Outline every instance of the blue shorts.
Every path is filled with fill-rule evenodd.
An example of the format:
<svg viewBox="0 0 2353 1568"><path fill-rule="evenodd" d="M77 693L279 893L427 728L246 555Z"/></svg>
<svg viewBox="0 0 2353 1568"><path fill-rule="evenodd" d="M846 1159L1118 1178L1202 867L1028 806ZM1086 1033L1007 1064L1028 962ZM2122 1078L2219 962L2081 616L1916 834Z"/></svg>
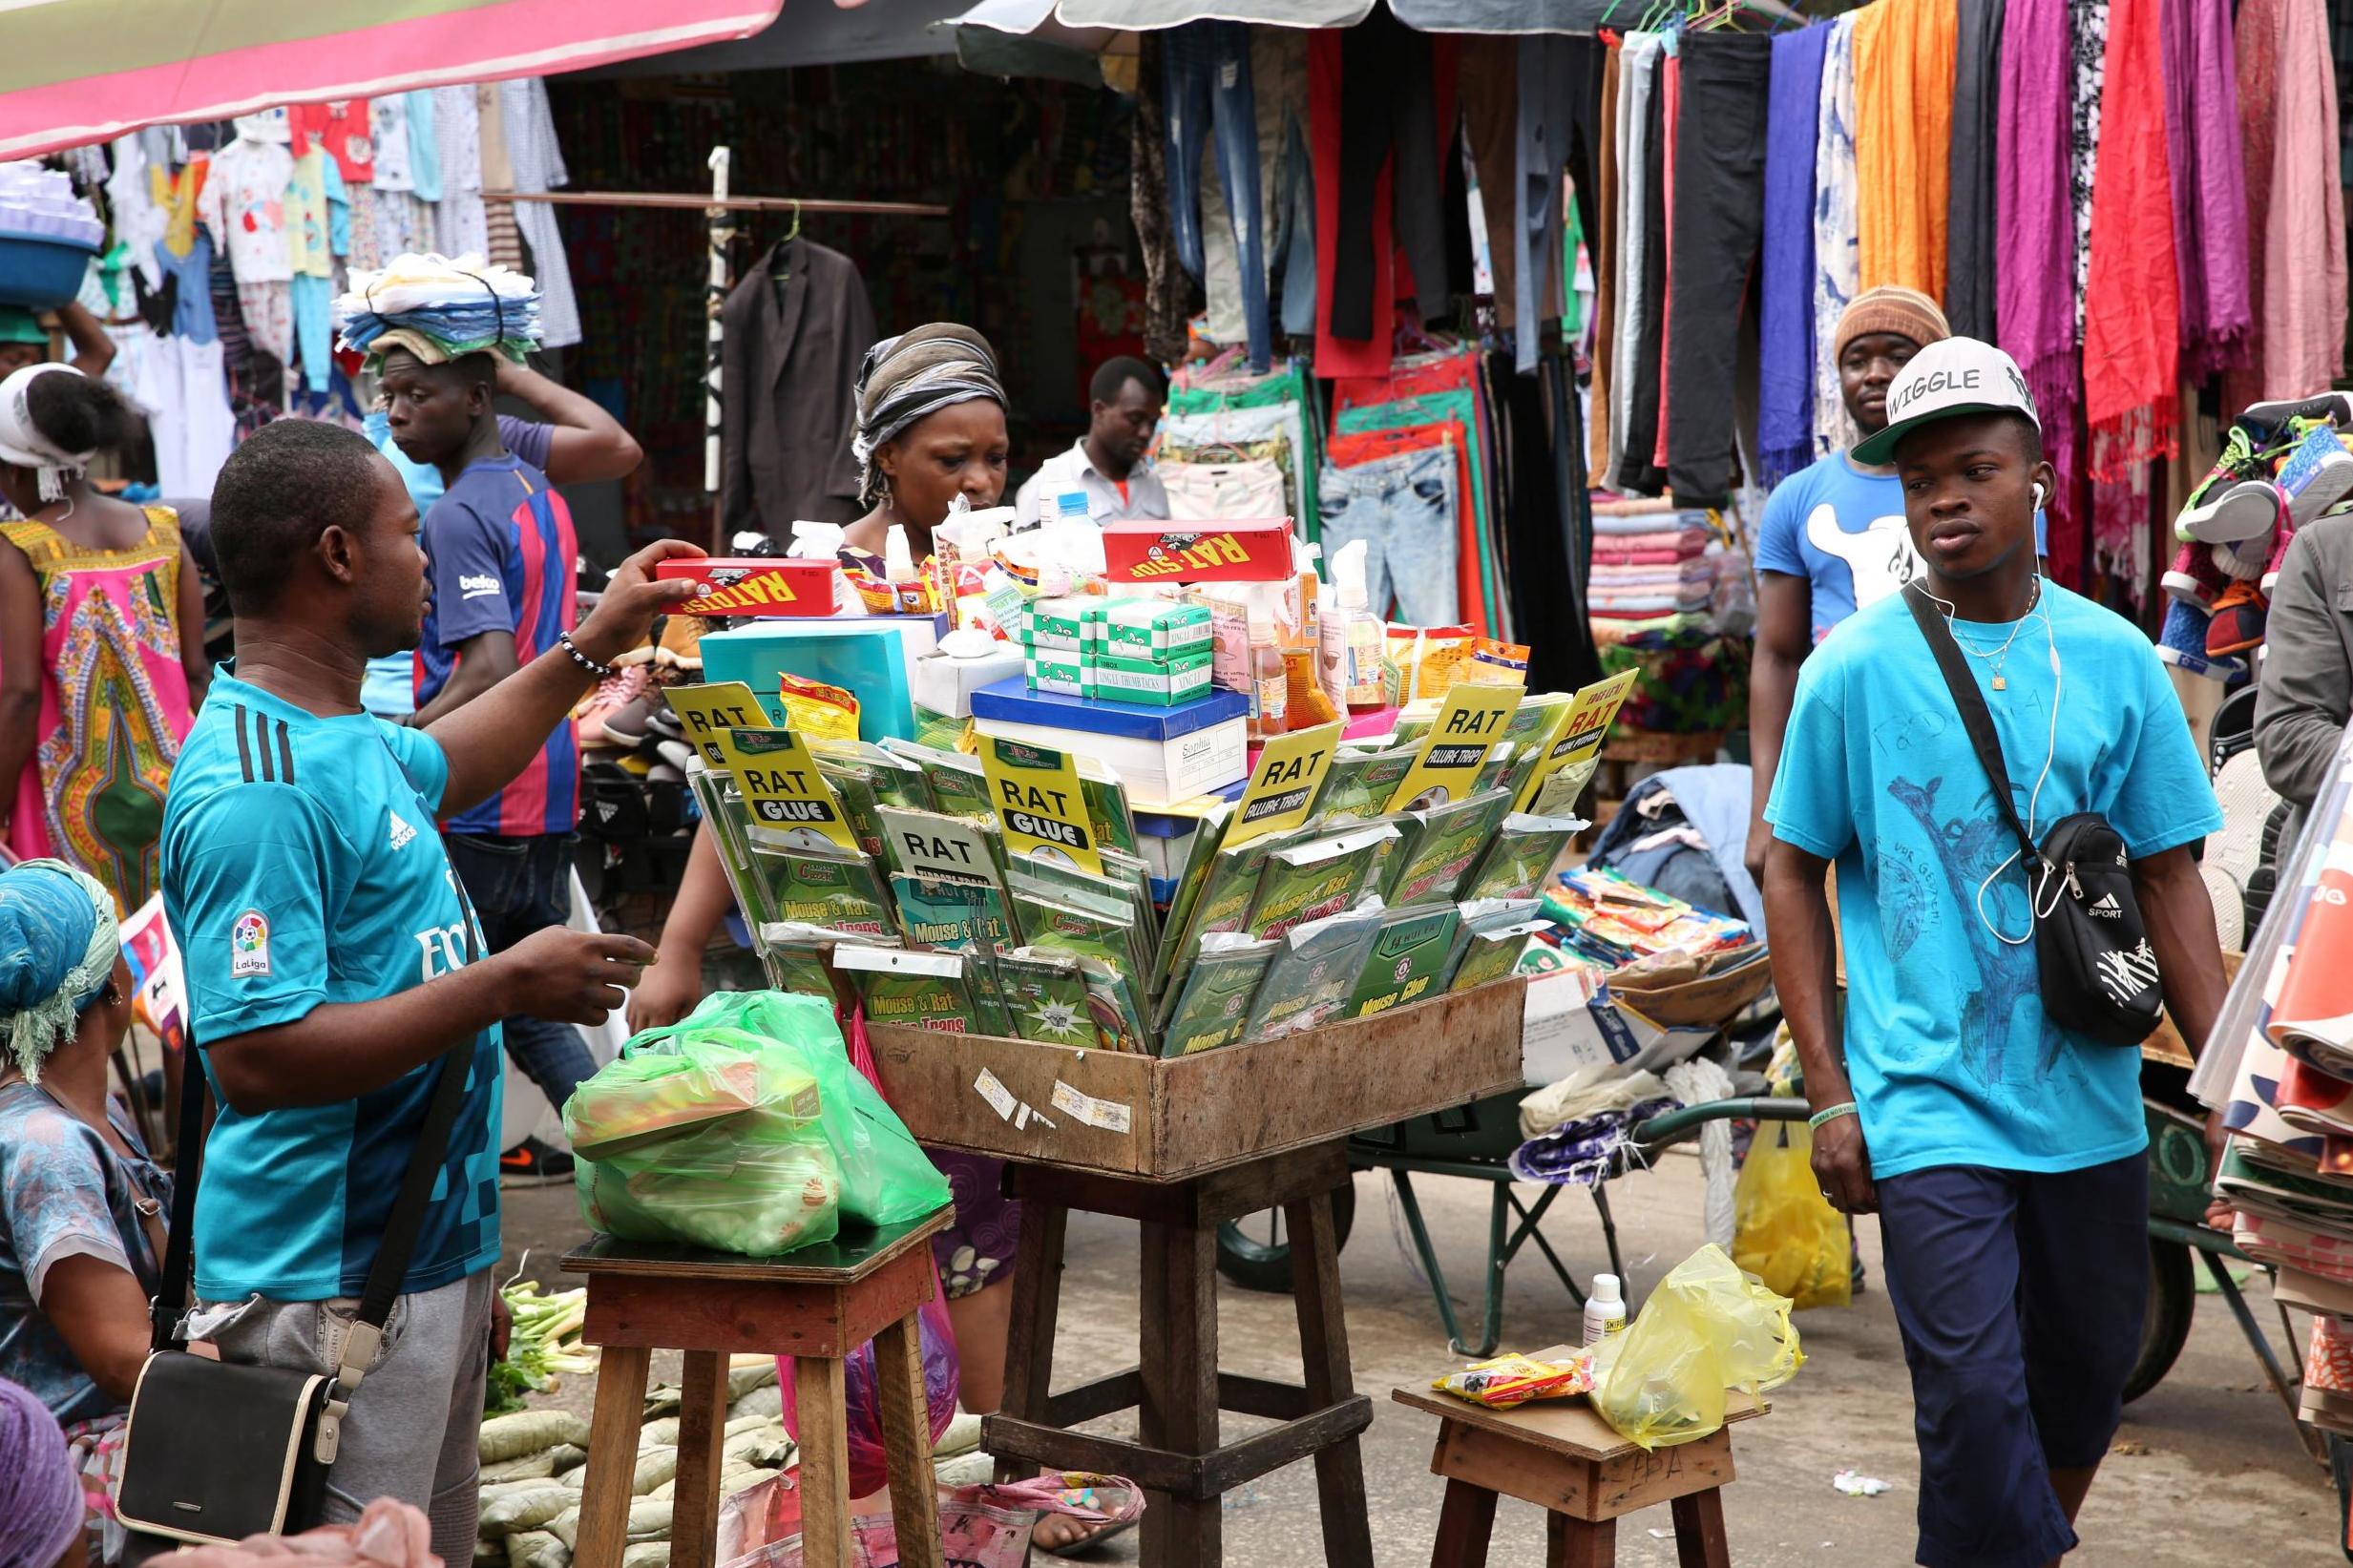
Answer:
<svg viewBox="0 0 2353 1568"><path fill-rule="evenodd" d="M2041 1568L2078 1544L2048 1479L2048 1470L2094 1467L2104 1456L2121 1417L2122 1390L2140 1347L2149 1280L2147 1156L2138 1155L2067 1173L2027 1173L1973 1167L1933 1167L1878 1182L1887 1287L1898 1317L1913 1383L1922 1472L1917 1561L1926 1568Z"/></svg>

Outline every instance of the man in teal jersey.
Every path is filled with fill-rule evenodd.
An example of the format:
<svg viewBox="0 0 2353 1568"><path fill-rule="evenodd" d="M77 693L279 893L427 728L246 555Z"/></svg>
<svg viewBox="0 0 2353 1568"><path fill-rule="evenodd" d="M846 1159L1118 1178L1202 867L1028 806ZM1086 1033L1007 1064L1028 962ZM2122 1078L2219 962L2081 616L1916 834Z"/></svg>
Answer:
<svg viewBox="0 0 2353 1568"><path fill-rule="evenodd" d="M489 956L433 826L436 818L492 795L523 767L605 663L640 639L660 609L695 592L692 582L651 580L656 560L700 552L668 540L626 562L587 621L497 686L420 731L365 713L359 696L368 659L415 644L428 594L415 511L392 468L358 434L322 424L288 420L252 436L225 465L213 497L213 546L236 616L236 648L184 745L167 803L162 867L167 914L183 952L193 1035L221 1108L203 1159L195 1237L197 1311L191 1330L232 1361L334 1371L444 1057L468 1086L383 1342L350 1401L329 1483L330 1516L352 1519L369 1498L390 1495L429 1510L441 1556L472 1550L475 1457L497 1260L499 1018L517 1008L565 1022L600 1023L653 952L637 939L552 929Z"/></svg>

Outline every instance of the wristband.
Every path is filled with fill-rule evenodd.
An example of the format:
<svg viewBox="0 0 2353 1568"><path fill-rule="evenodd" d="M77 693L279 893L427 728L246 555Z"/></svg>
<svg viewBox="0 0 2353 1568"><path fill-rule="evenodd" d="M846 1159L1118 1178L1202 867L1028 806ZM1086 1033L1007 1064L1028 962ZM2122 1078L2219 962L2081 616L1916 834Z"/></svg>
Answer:
<svg viewBox="0 0 2353 1568"><path fill-rule="evenodd" d="M595 661L577 647L568 632L558 632L557 641L574 662L585 671L599 679L609 679L617 673L615 667Z"/></svg>
<svg viewBox="0 0 2353 1568"><path fill-rule="evenodd" d="M1811 1130L1817 1130L1830 1121L1848 1116L1859 1116L1858 1103L1850 1100L1827 1108L1815 1114L1809 1118L1808 1125Z"/></svg>

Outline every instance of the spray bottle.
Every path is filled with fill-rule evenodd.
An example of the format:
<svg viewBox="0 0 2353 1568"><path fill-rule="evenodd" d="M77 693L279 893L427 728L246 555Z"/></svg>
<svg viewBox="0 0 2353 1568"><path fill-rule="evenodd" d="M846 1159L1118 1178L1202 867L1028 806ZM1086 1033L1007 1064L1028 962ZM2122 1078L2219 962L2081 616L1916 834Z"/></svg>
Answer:
<svg viewBox="0 0 2353 1568"><path fill-rule="evenodd" d="M1330 603L1322 609L1319 623L1319 669L1321 681L1335 706L1358 713L1377 710L1387 704L1382 673L1383 625L1369 608L1365 571L1368 544L1360 540L1342 545L1331 557L1333 591Z"/></svg>

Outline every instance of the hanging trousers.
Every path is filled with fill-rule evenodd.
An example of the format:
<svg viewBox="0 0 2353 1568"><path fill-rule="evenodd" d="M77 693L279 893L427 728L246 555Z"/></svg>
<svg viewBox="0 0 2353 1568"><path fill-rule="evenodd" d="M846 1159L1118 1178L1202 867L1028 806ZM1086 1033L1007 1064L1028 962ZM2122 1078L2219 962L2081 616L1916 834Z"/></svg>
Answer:
<svg viewBox="0 0 2353 1568"><path fill-rule="evenodd" d="M1418 306L1425 321L1444 312L1452 288L1447 264L1431 36L1402 24L1386 8L1376 8L1364 21L1341 33L1338 221L1332 273L1331 334L1341 339L1387 341L1389 324L1374 322L1376 249L1392 244L1392 236L1375 232L1376 189L1382 167L1395 153L1393 190L1395 242L1401 244L1414 274Z"/></svg>
<svg viewBox="0 0 2353 1568"><path fill-rule="evenodd" d="M1683 40L1680 121L1676 152L1672 297L1676 304L1670 340L1668 435L1669 483L1680 503L1698 506L1719 505L1729 490L1734 467L1734 396L1741 316L1759 251L1763 225L1766 127L1772 40L1766 35L1700 31Z"/></svg>
<svg viewBox="0 0 2353 1568"><path fill-rule="evenodd" d="M1217 171L1239 252L1243 311L1251 367L1262 370L1271 363L1271 340L1257 124L1248 30L1236 22L1199 21L1168 31L1165 52L1168 189L1174 243L1184 267L1198 277L1205 276L1200 165L1203 140L1213 129Z"/></svg>
<svg viewBox="0 0 2353 1568"><path fill-rule="evenodd" d="M1666 479L1651 460L1658 432L1666 293L1665 105L1666 59L1662 52L1644 66L1649 77L1643 155L1645 158L1643 286L1635 324L1633 371L1620 470L1625 488L1648 494L1658 493Z"/></svg>

